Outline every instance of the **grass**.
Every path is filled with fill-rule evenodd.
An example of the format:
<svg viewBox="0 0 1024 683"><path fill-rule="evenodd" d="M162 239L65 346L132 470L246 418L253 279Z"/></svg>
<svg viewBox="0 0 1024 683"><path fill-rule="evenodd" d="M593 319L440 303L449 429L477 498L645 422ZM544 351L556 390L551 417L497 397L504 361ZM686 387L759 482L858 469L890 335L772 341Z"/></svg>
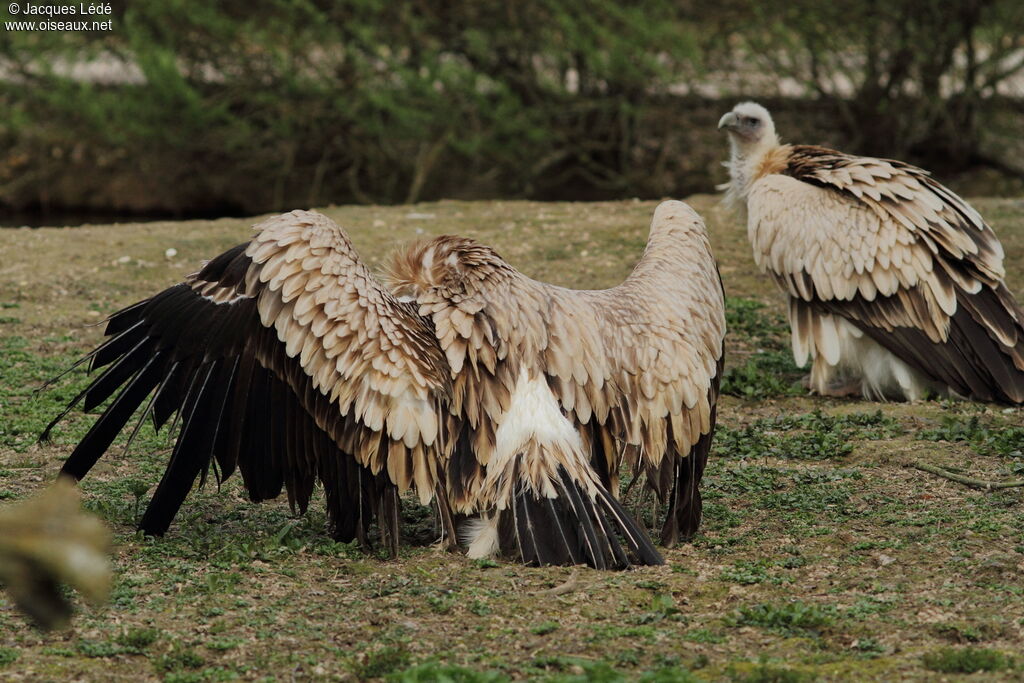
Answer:
<svg viewBox="0 0 1024 683"><path fill-rule="evenodd" d="M804 393L799 384L799 378L803 374L796 366L786 342L788 330L784 317L759 301L748 298L728 296L726 300L726 314L727 328L738 342L740 361L730 364L723 375L721 389L723 394L754 400L800 395Z"/></svg>
<svg viewBox="0 0 1024 683"><path fill-rule="evenodd" d="M0 678L201 681L235 680L550 681L697 681L926 680L977 671L988 680L1019 680L1024 632L1024 491L977 492L905 466L920 459L988 480L1019 476L1024 418L1019 410L961 402L884 404L805 397L790 356L782 302L752 264L742 225L709 196L692 199L707 220L727 291L730 332L719 430L703 484L706 520L694 542L665 552L667 564L620 574L565 568L524 568L502 561L473 561L430 548L431 514L406 504L406 522L418 542L404 545L398 562L386 561L326 537L323 501L317 495L307 516L295 519L284 501L250 504L235 477L193 493L165 538L140 538L133 529L170 455L166 436L144 428L129 454L116 444L83 483L86 505L104 518L117 535L112 601L98 609L80 605L73 631L46 635L33 631L0 596ZM223 220L0 232L0 249L9 256L0 272L0 503L26 497L50 481L91 420L73 413L43 445L34 438L86 379L79 371L44 393L35 390L98 341L102 316L180 279L204 259L246 238L248 221ZM378 267L394 243L440 232L480 237L532 276L572 287L606 287L624 278L640 253L653 203L444 202L418 207L346 207L326 210L349 228L361 255ZM1024 281L1024 209L1018 201L977 201L982 214L999 216L1011 287L1019 295ZM575 590L554 597L549 591L576 573ZM411 212L435 214L435 220L406 219ZM637 501L648 519L651 501Z"/></svg>
<svg viewBox="0 0 1024 683"><path fill-rule="evenodd" d="M1012 659L998 651L989 649L971 648L956 649L952 648L944 648L935 652L924 655L923 660L924 665L928 670L944 673L957 673L970 674L980 672L996 672L1005 670L1012 666Z"/></svg>
<svg viewBox="0 0 1024 683"><path fill-rule="evenodd" d="M817 635L820 629L833 624L835 610L826 605L810 604L798 601L775 604L757 604L740 607L735 614L726 619L730 626L756 626L785 635Z"/></svg>

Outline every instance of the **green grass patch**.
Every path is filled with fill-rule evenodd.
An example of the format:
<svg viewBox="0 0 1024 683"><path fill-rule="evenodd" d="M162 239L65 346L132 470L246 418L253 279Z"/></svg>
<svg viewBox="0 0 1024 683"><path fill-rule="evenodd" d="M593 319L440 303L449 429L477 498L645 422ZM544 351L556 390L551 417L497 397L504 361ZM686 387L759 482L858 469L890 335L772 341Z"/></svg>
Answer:
<svg viewBox="0 0 1024 683"><path fill-rule="evenodd" d="M399 646L386 646L377 650L368 653L353 665L352 672L360 680L384 677L410 665L411 655L405 647Z"/></svg>
<svg viewBox="0 0 1024 683"><path fill-rule="evenodd" d="M498 672L486 672L476 671L455 665L432 662L422 663L400 672L388 674L386 680L396 683L502 683L510 680L507 676Z"/></svg>
<svg viewBox="0 0 1024 683"><path fill-rule="evenodd" d="M554 632L559 629L559 623L552 621L546 621L531 627L530 632L536 635L546 635Z"/></svg>
<svg viewBox="0 0 1024 683"><path fill-rule="evenodd" d="M832 624L836 616L836 611L834 607L794 601L777 604L763 603L740 607L734 614L727 618L727 623L732 626L755 626L786 635L813 634Z"/></svg>
<svg viewBox="0 0 1024 683"><path fill-rule="evenodd" d="M764 304L753 299L738 297L726 297L726 319L728 334L752 351L741 364L728 367L723 374L721 388L722 393L752 400L799 395L805 392L797 383L802 373L796 366L788 347L788 324L782 316L767 310Z"/></svg>
<svg viewBox="0 0 1024 683"><path fill-rule="evenodd" d="M880 411L833 416L818 410L800 415L786 415L759 419L741 429L733 429L726 426L719 427L713 448L717 456L727 458L775 458L799 460L814 460L848 456L852 453L858 440L875 440L893 438L903 433L903 429L897 420L886 416Z"/></svg>
<svg viewBox="0 0 1024 683"><path fill-rule="evenodd" d="M0 667L7 666L13 663L19 659L19 651L12 648L4 647L0 647Z"/></svg>
<svg viewBox="0 0 1024 683"><path fill-rule="evenodd" d="M790 351L761 350L754 353L741 365L727 368L723 374L720 390L724 394L751 400L756 400L803 395L805 391L798 382L803 372L794 364Z"/></svg>
<svg viewBox="0 0 1024 683"><path fill-rule="evenodd" d="M732 664L727 671L728 678L736 683L807 683L816 679L811 673L778 666L764 662L760 662L750 667L740 667Z"/></svg>
<svg viewBox="0 0 1024 683"><path fill-rule="evenodd" d="M725 300L725 311L727 328L730 334L738 336L750 342L777 349L785 348L789 327L784 317L768 310L764 304L756 300L748 298L727 296Z"/></svg>
<svg viewBox="0 0 1024 683"><path fill-rule="evenodd" d="M149 628L131 627L122 632L118 637L116 641L125 651L135 653L142 653L159 639L161 634L161 630L154 628Z"/></svg>
<svg viewBox="0 0 1024 683"><path fill-rule="evenodd" d="M955 442L966 442L980 454L1016 458L1020 459L1017 464L1021 466L1020 471L1024 471L1024 427L1007 424L1003 421L984 421L977 414L968 417L956 416L943 416L940 426L919 431L916 437L921 440Z"/></svg>
<svg viewBox="0 0 1024 683"><path fill-rule="evenodd" d="M951 648L944 648L924 655L923 660L924 666L929 670L942 673L960 673L969 674L979 672L995 672L1004 670L1012 666L1012 660L997 650L966 647L961 649Z"/></svg>
<svg viewBox="0 0 1024 683"><path fill-rule="evenodd" d="M755 560L740 560L734 563L732 567L725 569L719 576L720 580L743 585L752 585L766 583L774 585L779 585L793 582L792 577L772 571L779 564L774 560L766 558Z"/></svg>

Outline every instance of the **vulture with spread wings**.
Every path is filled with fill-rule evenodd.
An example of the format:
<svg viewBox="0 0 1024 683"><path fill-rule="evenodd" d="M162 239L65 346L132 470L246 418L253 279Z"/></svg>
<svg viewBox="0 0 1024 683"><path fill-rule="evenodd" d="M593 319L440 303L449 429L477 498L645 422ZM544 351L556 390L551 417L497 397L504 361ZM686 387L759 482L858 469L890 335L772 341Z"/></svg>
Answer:
<svg viewBox="0 0 1024 683"><path fill-rule="evenodd" d="M670 509L661 536L667 544L694 534L700 519L699 483L713 434L724 330L722 290L703 222L686 204L666 201L656 209L645 254L625 283L605 291L573 291L533 281L506 264L493 249L469 239L448 236L413 245L395 255L390 289L377 281L358 257L343 229L319 212L296 211L261 222L251 240L221 254L180 284L113 314L106 327L107 340L82 360L104 371L72 402L90 410L112 399L64 465L63 472L81 480L139 410L159 428L172 419L181 425L167 468L140 523L144 532L163 534L195 482L213 468L219 481L239 470L251 500L261 501L286 492L292 507L304 512L317 481L325 491L332 533L338 540L366 542L375 519L392 553L397 553L400 493L413 488L423 504L436 500L447 541L453 541L455 517L466 518L461 534L473 558L502 554L533 564L578 564L615 568L663 562L646 534L617 500L619 470L625 466L645 478Z"/></svg>
<svg viewBox="0 0 1024 683"><path fill-rule="evenodd" d="M898 161L855 156L816 146L780 144L770 114L760 105L747 101L723 116L718 125L729 133L731 152L728 198L745 205L755 260L788 294L793 353L798 366L811 360L810 389L824 395L859 395L874 399L916 400L934 392L1012 404L1024 402L1024 315L1004 282L1003 249L991 228L972 207L921 169Z"/></svg>

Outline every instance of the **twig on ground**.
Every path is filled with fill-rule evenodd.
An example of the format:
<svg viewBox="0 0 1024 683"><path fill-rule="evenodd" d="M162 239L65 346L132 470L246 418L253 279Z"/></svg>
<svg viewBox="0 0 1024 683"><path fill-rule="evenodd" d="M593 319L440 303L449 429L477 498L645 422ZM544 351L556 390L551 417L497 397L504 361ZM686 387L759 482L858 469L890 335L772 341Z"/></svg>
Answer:
<svg viewBox="0 0 1024 683"><path fill-rule="evenodd" d="M934 474L943 478L963 484L970 487L991 490L1019 487L1024 487L1024 480L1015 480L1000 482L990 481L953 473L936 466L920 462L910 464L913 468Z"/></svg>
<svg viewBox="0 0 1024 683"><path fill-rule="evenodd" d="M566 594L575 591L579 586L577 578L577 574L574 570L569 578L563 583L552 588L540 591L541 594L555 596Z"/></svg>

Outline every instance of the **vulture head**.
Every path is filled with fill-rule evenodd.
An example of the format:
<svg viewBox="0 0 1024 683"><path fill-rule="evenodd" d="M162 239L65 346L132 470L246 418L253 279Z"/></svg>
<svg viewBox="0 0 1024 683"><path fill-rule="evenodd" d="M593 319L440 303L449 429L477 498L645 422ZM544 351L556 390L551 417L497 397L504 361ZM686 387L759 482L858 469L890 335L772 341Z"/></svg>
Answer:
<svg viewBox="0 0 1024 683"><path fill-rule="evenodd" d="M777 144L777 139L773 122L769 112L762 106L753 102L745 102L737 105L732 110L721 117L717 128L726 130L734 144L741 148L758 145L764 143Z"/></svg>

